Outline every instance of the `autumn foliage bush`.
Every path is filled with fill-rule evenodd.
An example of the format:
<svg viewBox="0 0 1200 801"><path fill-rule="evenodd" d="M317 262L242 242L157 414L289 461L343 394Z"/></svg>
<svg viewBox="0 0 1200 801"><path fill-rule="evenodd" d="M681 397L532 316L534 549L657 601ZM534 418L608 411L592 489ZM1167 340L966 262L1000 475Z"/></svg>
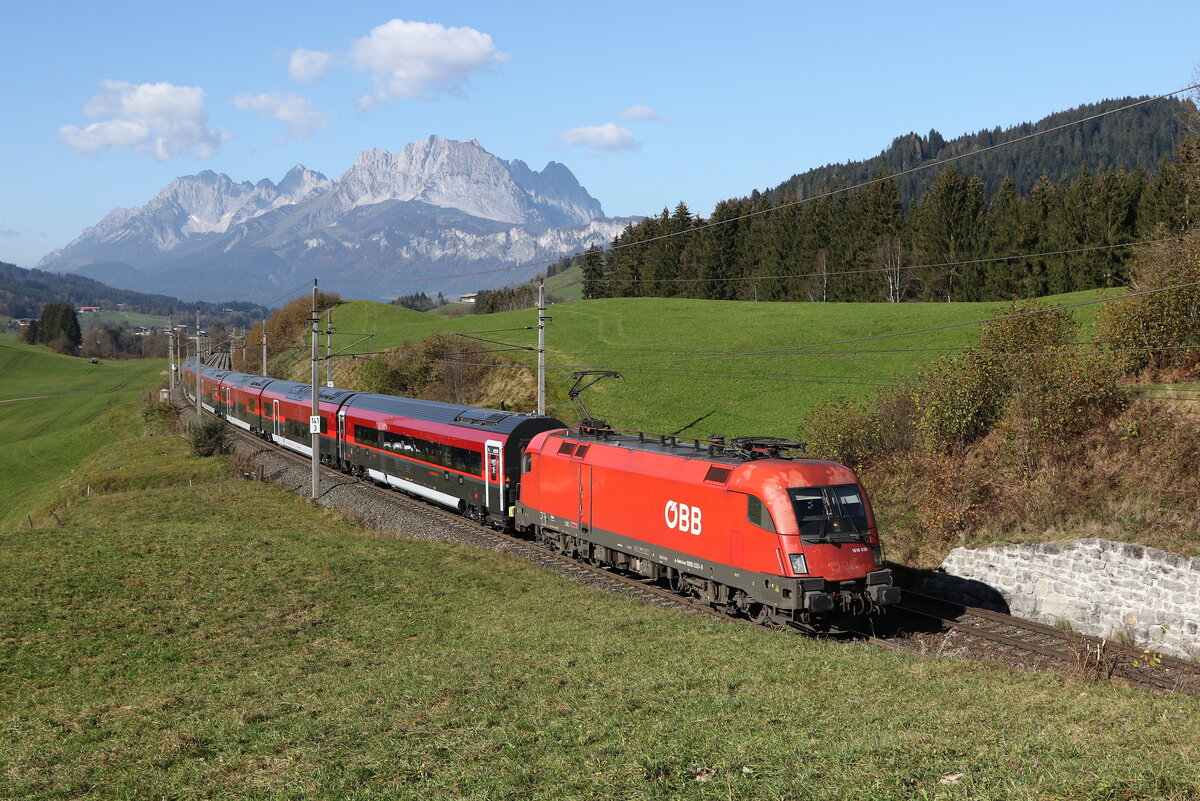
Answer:
<svg viewBox="0 0 1200 801"><path fill-rule="evenodd" d="M491 352L489 345L450 334L434 334L428 338L375 356L358 372L358 388L364 391L479 406L503 406L508 409L527 410L536 407L536 386L528 380L529 370L516 370L518 366Z"/></svg>
<svg viewBox="0 0 1200 801"><path fill-rule="evenodd" d="M1076 456L1075 445L1085 434L1106 425L1126 408L1130 397L1118 385L1120 370L1108 356L1079 346L1078 324L1066 310L1046 307L1036 300L1023 304L1014 303L981 328L979 344L960 355L943 357L924 371L911 386L883 389L869 402L854 404L831 402L819 407L801 430L812 455L844 462L874 477L868 484L880 486L894 516L904 519L921 536L906 549L911 558L929 557L947 544L957 542L993 513L995 504L1018 496L1007 491L1013 485L1028 485L1039 472L1059 470Z"/></svg>
<svg viewBox="0 0 1200 801"><path fill-rule="evenodd" d="M312 300L311 293L290 302L278 310L266 321L268 352L268 363L278 353L296 344L311 330ZM235 368L253 374L268 374L262 363L261 347L255 347L262 339L263 323L259 322L250 329L246 336L247 347L245 360L235 357ZM341 303L342 299L339 294L317 291L317 313L323 313Z"/></svg>
<svg viewBox="0 0 1200 801"><path fill-rule="evenodd" d="M1119 303L1109 303L1099 310L1096 323L1099 339L1105 344L1125 374L1144 374L1148 380L1200 378L1200 242L1191 235L1145 248L1140 254L1133 269L1130 286L1131 293L1154 292L1130 298Z"/></svg>

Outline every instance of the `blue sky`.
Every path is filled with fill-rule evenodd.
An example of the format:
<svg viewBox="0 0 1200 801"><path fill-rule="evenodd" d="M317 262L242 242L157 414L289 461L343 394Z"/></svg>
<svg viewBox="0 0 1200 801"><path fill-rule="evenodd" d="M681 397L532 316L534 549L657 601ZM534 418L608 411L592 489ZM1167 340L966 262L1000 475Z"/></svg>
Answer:
<svg viewBox="0 0 1200 801"><path fill-rule="evenodd" d="M1200 3L1002 3L806 3L522 2L212 2L201 4L49 2L0 10L0 109L0 260L28 267L118 206L141 206L175 177L210 168L238 180L280 179L297 162L336 178L370 147L392 150L431 134L454 139L476 138L490 153L540 169L550 160L565 163L610 215L650 214L683 201L705 216L717 201L771 186L813 166L874 156L898 134L935 128L948 138L984 128L1012 125L1103 98L1162 94L1198 82Z"/></svg>

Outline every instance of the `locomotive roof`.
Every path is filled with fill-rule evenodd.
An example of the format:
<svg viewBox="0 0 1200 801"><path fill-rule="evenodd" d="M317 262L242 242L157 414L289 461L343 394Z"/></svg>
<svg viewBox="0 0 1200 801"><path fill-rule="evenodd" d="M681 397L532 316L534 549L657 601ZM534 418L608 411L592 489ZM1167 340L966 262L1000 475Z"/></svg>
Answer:
<svg viewBox="0 0 1200 801"><path fill-rule="evenodd" d="M663 435L650 435L640 436L622 433L610 433L602 437L582 434L576 430L565 432L553 432L551 436L586 444L596 444L621 447L631 450L688 459L692 459L732 466L746 463L746 458L716 449L710 449L705 440L698 440L694 438ZM801 458L774 457L796 462L812 462L817 460Z"/></svg>
<svg viewBox="0 0 1200 801"><path fill-rule="evenodd" d="M503 410L498 410L432 401L366 393L362 393L353 398L346 407L444 424L454 425L505 434L511 433L524 423L531 420L541 420L551 422L557 427L566 427L552 418Z"/></svg>

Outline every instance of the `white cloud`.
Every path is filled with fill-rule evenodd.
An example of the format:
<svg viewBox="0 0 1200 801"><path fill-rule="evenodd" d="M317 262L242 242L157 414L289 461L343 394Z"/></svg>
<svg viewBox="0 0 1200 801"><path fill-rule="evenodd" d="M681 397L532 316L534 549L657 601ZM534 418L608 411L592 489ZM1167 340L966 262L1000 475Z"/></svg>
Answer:
<svg viewBox="0 0 1200 801"><path fill-rule="evenodd" d="M635 105L621 110L619 114L620 119L628 121L649 121L665 123L670 121L658 113L654 108L643 105Z"/></svg>
<svg viewBox="0 0 1200 801"><path fill-rule="evenodd" d="M232 101L235 108L241 111L257 113L286 123L288 136L295 138L308 138L314 129L322 129L328 127L328 121L325 115L317 109L310 100L291 93L274 91L267 93L242 92L236 95Z"/></svg>
<svg viewBox="0 0 1200 801"><path fill-rule="evenodd" d="M82 128L68 125L59 128L60 139L78 151L92 155L109 148L127 148L163 161L176 156L206 158L216 153L221 143L230 137L223 128L208 129L204 90L198 87L181 87L166 83L135 85L127 82L106 80L101 83L105 90L91 98L84 108L85 115L99 121Z"/></svg>
<svg viewBox="0 0 1200 801"><path fill-rule="evenodd" d="M370 72L376 87L376 92L359 99L359 108L368 108L395 99L431 98L441 94L460 94L471 73L508 60L508 56L497 49L490 36L472 28L448 28L436 23L409 22L401 19L394 19L371 30L368 35L353 42L349 53L351 61L358 70Z"/></svg>
<svg viewBox="0 0 1200 801"><path fill-rule="evenodd" d="M299 48L292 53L289 63L289 74L294 80L302 82L313 82L321 78L333 64L333 57L330 53Z"/></svg>
<svg viewBox="0 0 1200 801"><path fill-rule="evenodd" d="M627 150L632 151L640 148L640 144L636 140L633 132L609 122L599 126L580 127L572 129L560 134L559 138L567 147L583 147L600 151L616 151Z"/></svg>

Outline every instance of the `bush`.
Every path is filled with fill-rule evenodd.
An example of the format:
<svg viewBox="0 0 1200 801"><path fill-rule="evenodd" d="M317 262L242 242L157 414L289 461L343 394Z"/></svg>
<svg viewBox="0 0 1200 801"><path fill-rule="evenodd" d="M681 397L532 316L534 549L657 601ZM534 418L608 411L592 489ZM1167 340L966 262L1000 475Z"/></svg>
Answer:
<svg viewBox="0 0 1200 801"><path fill-rule="evenodd" d="M1001 413L1003 393L997 375L997 365L992 357L974 350L959 357L943 357L920 376L922 383L912 393L917 441L930 453L957 453L988 434Z"/></svg>
<svg viewBox="0 0 1200 801"><path fill-rule="evenodd" d="M1098 310L1096 323L1099 337L1110 349L1119 367L1128 375L1148 370L1153 373L1172 371L1186 375L1200 375L1200 348L1187 348L1200 342L1200 286L1195 285L1200 279L1200 244L1190 238L1147 247L1140 252L1133 270L1129 289L1135 292L1178 286L1183 288L1108 303Z"/></svg>
<svg viewBox="0 0 1200 801"><path fill-rule="evenodd" d="M145 424L146 433L151 436L163 434L175 432L176 416L174 408L168 403L161 402L155 399L143 400L140 412Z"/></svg>
<svg viewBox="0 0 1200 801"><path fill-rule="evenodd" d="M839 400L826 402L812 410L805 423L799 427L799 437L807 442L806 455L838 462L856 469L864 465L880 451L875 407L869 403L858 403Z"/></svg>
<svg viewBox="0 0 1200 801"><path fill-rule="evenodd" d="M189 429L189 435L194 453L198 456L207 457L228 452L229 448L228 435L225 423L217 418L207 418L199 422L193 421Z"/></svg>

